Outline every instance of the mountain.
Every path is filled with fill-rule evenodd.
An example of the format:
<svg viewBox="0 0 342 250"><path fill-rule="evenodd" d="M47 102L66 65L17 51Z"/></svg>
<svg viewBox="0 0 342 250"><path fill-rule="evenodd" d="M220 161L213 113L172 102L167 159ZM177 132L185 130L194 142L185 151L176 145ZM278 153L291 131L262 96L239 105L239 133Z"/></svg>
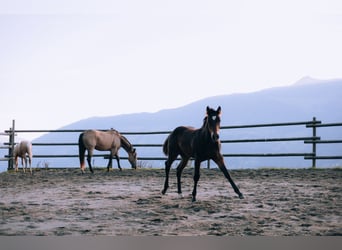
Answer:
<svg viewBox="0 0 342 250"><path fill-rule="evenodd" d="M179 108L163 110L155 113L145 113L129 114L106 117L93 117L78 121L61 128L66 129L108 128L113 127L120 131L146 131L169 130L179 125L185 125L200 126L205 113L205 109L207 105L214 107L221 106L223 111L222 120L222 125L276 122L286 121L309 120L314 116L325 121L342 121L342 113L340 109L342 101L340 97L342 86L342 78L341 80L319 81L312 80L311 84L302 84L299 82L290 86L273 88L246 94L235 94L209 97Z"/></svg>
<svg viewBox="0 0 342 250"><path fill-rule="evenodd" d="M234 94L209 97L182 107L164 110L154 113L143 113L120 115L108 117L91 117L65 126L60 129L105 129L114 128L121 132L169 131L180 125L188 125L196 127L201 127L207 105L215 108L220 105L222 109L221 126L270 123L308 121L315 117L325 123L342 122L342 100L341 96L342 90L342 79L327 80L323 81L310 78L304 78L294 84L289 86L273 88L246 94ZM299 127L280 127L248 129L234 129L221 131L221 140L257 138L304 136L311 136L312 131L304 126ZM251 143L222 145L222 153L248 153L297 152L310 152L312 145L301 142L281 142L277 143ZM278 167L309 167L311 163L301 157L283 158L240 158L226 159L230 168L249 168L271 166ZM49 133L33 141L35 142L77 142L79 133ZM36 146L33 154L78 154L76 146L56 147L48 147ZM133 144L150 143L162 144L167 136L168 135L126 135ZM330 127L328 128L319 128L317 133L324 139L342 139L342 127ZM78 166L78 159L68 158L66 159L36 159L36 161L48 161L50 166ZM318 145L318 154L322 153L330 155L341 154L342 150L342 144ZM138 148L138 156L163 156L160 148ZM342 165L342 160L318 161L318 166ZM145 162L144 165L156 167L163 167L163 161L158 162ZM105 166L107 162L95 157L96 165ZM126 152L120 152L121 156L126 157Z"/></svg>

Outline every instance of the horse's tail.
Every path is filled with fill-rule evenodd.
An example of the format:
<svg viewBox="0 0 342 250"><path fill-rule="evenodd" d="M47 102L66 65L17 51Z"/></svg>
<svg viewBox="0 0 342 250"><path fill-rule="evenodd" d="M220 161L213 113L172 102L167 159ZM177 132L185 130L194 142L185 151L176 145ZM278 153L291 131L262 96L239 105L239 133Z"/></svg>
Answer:
<svg viewBox="0 0 342 250"><path fill-rule="evenodd" d="M85 159L84 161L86 148L83 141L83 139L84 133L81 133L79 137L78 143L79 149L79 153L80 167L82 171L84 170L85 166Z"/></svg>
<svg viewBox="0 0 342 250"><path fill-rule="evenodd" d="M29 157L30 160L32 160L32 154L33 156L32 149L32 144L33 143L29 142L27 144L27 153Z"/></svg>
<svg viewBox="0 0 342 250"><path fill-rule="evenodd" d="M163 145L163 151L165 155L168 155L168 151L169 145L168 146L169 142L169 137L171 136L168 136Z"/></svg>

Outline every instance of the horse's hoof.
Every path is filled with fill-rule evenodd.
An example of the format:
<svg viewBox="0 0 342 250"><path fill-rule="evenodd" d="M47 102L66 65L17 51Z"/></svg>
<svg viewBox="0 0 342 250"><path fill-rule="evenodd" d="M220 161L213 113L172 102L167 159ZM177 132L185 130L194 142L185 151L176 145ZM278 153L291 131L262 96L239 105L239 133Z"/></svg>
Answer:
<svg viewBox="0 0 342 250"><path fill-rule="evenodd" d="M194 196L192 199L192 202L196 202L196 198Z"/></svg>
<svg viewBox="0 0 342 250"><path fill-rule="evenodd" d="M244 197L242 193L240 193L239 196L240 199L244 199Z"/></svg>

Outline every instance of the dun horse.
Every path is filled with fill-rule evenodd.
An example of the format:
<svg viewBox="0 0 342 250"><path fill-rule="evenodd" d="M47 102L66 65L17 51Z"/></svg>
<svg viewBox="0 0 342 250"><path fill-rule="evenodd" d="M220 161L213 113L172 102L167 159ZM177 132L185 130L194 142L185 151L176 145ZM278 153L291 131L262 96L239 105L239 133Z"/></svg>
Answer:
<svg viewBox="0 0 342 250"><path fill-rule="evenodd" d="M32 160L32 146L31 142L27 141L22 141L16 145L14 149L15 168L15 171L18 171L18 157L22 158L21 159L21 163L23 168L24 173L27 167L27 154L29 158L30 173L32 174L32 170L31 166ZM24 163L25 161L25 165Z"/></svg>
<svg viewBox="0 0 342 250"><path fill-rule="evenodd" d="M220 151L220 146L221 148L219 137L220 122L221 106L216 110L207 107L206 111L207 113L202 126L200 129L195 129L191 127L187 127L181 126L176 128L168 137L164 143L163 148L164 153L168 156L168 158L165 163L165 170L166 176L163 190L161 194L165 194L169 186L169 174L171 165L176 159L180 155L182 159L177 168L177 179L178 193L181 194L181 176L182 172L190 158L193 157L195 161L194 178L194 185L192 195L192 201L196 201L197 186L200 176L200 162L207 160L212 159L218 166L230 183L234 190L242 200L243 195L233 181L225 165L223 157Z"/></svg>
<svg viewBox="0 0 342 250"><path fill-rule="evenodd" d="M88 130L80 134L78 143L79 147L79 152L80 166L82 173L84 173L85 167L85 163L84 159L86 149L88 152L87 157L87 161L91 172L93 173L91 162L91 157L92 159L94 149L101 151L110 151L109 160L107 168L107 172L111 166L112 168L112 159L115 155L118 165L118 167L121 171L122 169L120 165L118 151L121 146L128 154L128 159L132 167L132 168L136 168L137 162L137 156L136 151L127 139L117 131L112 129L107 131Z"/></svg>

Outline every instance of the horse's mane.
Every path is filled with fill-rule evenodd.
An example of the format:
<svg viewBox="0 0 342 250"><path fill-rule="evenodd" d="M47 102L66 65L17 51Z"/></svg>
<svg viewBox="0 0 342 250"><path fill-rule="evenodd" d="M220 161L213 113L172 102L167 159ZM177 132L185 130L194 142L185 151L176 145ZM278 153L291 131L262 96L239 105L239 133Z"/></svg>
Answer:
<svg viewBox="0 0 342 250"><path fill-rule="evenodd" d="M123 147L127 152L130 151L132 151L133 146L132 145L125 136L124 136L118 131L112 128L108 131L110 132L117 135L118 136L119 136Z"/></svg>
<svg viewBox="0 0 342 250"><path fill-rule="evenodd" d="M122 145L125 149L127 151L132 151L133 147L131 143L130 143L126 137L119 133L121 140L122 144L123 143Z"/></svg>
<svg viewBox="0 0 342 250"><path fill-rule="evenodd" d="M203 123L201 128L205 128L205 127L207 124L208 120L208 116L205 116L203 120Z"/></svg>
<svg viewBox="0 0 342 250"><path fill-rule="evenodd" d="M119 135L121 134L116 130L112 128L109 130L109 131Z"/></svg>

